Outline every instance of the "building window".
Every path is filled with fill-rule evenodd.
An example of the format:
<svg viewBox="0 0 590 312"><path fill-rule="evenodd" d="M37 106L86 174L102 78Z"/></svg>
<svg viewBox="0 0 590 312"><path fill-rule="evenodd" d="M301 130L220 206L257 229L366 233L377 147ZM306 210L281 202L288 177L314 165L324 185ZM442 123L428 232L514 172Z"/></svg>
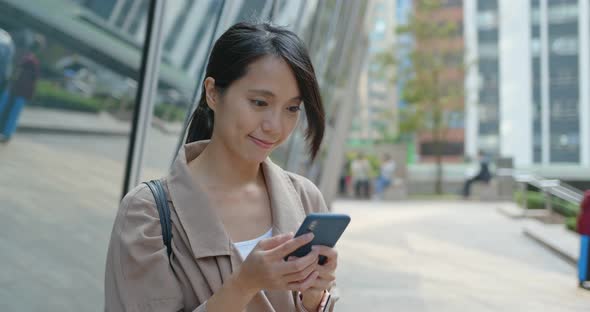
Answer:
<svg viewBox="0 0 590 312"><path fill-rule="evenodd" d="M551 41L551 53L558 55L578 55L578 38L572 36L564 37L566 36L557 38Z"/></svg>

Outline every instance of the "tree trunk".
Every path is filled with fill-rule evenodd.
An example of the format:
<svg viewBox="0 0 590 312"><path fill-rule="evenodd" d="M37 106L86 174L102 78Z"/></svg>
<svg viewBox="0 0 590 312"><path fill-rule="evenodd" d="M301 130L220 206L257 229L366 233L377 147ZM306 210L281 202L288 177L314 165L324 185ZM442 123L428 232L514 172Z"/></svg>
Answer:
<svg viewBox="0 0 590 312"><path fill-rule="evenodd" d="M442 186L443 181L442 180L443 170L441 144L442 146L442 143L439 138L436 144L437 148L436 155L436 183L435 188L436 194L440 194L439 195L443 193Z"/></svg>
<svg viewBox="0 0 590 312"><path fill-rule="evenodd" d="M438 195L442 194L442 177L443 173L442 154L442 137L441 139L442 113L435 103L434 121L433 126L433 132L432 134L434 142L434 148L436 163L435 191Z"/></svg>

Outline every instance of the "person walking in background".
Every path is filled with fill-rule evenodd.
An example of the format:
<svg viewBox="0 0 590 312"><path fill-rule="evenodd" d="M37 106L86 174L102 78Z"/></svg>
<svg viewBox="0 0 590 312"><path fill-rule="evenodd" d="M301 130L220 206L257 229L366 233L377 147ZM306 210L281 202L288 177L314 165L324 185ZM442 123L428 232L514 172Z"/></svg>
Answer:
<svg viewBox="0 0 590 312"><path fill-rule="evenodd" d="M584 193L584 197L580 206L581 210L577 223L577 230L580 234L580 253L578 261L578 268L579 286L586 289L590 290L590 190L588 190Z"/></svg>
<svg viewBox="0 0 590 312"><path fill-rule="evenodd" d="M360 153L356 159L352 161L351 168L352 180L354 185L355 193L355 198L363 198L368 199L370 195L369 196L369 191L370 183L369 185L370 166L369 161L365 158L364 154Z"/></svg>
<svg viewBox="0 0 590 312"><path fill-rule="evenodd" d="M12 38L9 33L1 29L0 30L0 90L4 90L9 77L12 71L12 66L14 54L14 44Z"/></svg>
<svg viewBox="0 0 590 312"><path fill-rule="evenodd" d="M491 173L489 167L490 160L481 150L478 154L479 166L479 172L473 177L467 180L464 185L462 194L464 198L468 198L470 195L470 191L471 185L475 182L481 182L488 183L491 179Z"/></svg>
<svg viewBox="0 0 590 312"><path fill-rule="evenodd" d="M383 162L380 167L380 172L379 176L376 181L375 186L375 199L383 199L384 194L387 189L393 182L393 178L396 166L395 162L389 154L386 154Z"/></svg>
<svg viewBox="0 0 590 312"><path fill-rule="evenodd" d="M339 183L339 194L342 196L347 196L349 187L348 188L350 177L350 164L351 164L350 160L346 160L341 170L340 178Z"/></svg>
<svg viewBox="0 0 590 312"><path fill-rule="evenodd" d="M6 87L0 96L0 142L8 142L15 131L17 127L19 117L25 104L29 102L33 97L36 88L36 84L40 74L40 64L36 55L42 46L42 38L38 37L33 42L28 52L23 55L20 60L15 75L16 78Z"/></svg>

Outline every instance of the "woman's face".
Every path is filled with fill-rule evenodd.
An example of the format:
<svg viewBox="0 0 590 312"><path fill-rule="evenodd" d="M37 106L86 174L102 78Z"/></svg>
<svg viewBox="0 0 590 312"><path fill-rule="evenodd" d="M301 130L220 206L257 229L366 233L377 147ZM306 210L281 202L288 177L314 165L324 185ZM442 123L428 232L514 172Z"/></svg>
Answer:
<svg viewBox="0 0 590 312"><path fill-rule="evenodd" d="M207 101L210 107L215 113L213 140L220 140L229 150L245 160L258 163L263 162L274 149L287 139L297 124L301 105L301 98L296 79L291 69L283 59L273 56L265 56L250 64L246 74L240 79L233 82L222 95L215 91L213 78L207 78L205 84L208 96Z"/></svg>

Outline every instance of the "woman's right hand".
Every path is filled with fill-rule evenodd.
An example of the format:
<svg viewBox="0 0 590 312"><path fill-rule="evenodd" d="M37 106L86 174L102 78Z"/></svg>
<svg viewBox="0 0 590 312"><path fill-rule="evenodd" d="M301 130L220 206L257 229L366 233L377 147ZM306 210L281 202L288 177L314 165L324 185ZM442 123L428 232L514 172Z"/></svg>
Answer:
<svg viewBox="0 0 590 312"><path fill-rule="evenodd" d="M299 258L291 261L284 261L285 257L302 246L312 241L314 235L311 233L294 238L292 233L279 235L260 241L241 265L237 277L243 286L251 290L258 291L263 289L268 290L280 290L303 291L307 290L317 278L319 274L317 270L319 253L314 250L304 257Z"/></svg>

